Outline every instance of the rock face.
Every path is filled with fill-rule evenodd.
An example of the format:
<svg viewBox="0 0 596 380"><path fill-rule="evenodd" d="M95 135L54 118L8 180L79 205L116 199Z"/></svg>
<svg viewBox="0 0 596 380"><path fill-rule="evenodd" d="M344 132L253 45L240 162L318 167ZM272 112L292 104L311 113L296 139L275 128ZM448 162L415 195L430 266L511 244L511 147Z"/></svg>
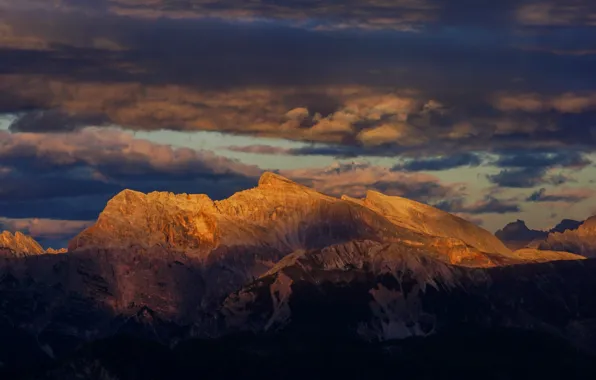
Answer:
<svg viewBox="0 0 596 380"><path fill-rule="evenodd" d="M579 221L568 219L564 219L549 231L551 233L557 232L561 233L566 231L569 230L575 230L581 226L584 222L583 221Z"/></svg>
<svg viewBox="0 0 596 380"><path fill-rule="evenodd" d="M516 283L527 288L528 294L543 294L536 287L552 287L558 291L561 285L558 267L570 268L565 275L577 270L580 277L586 275L576 254L527 250L513 252L487 231L453 215L407 199L369 192L364 199L330 197L269 172L262 176L257 187L216 202L206 196L155 192L148 194L127 190L111 198L95 224L70 241L67 253L39 255L23 258L12 256L0 262L0 332L18 330L27 352L49 352L56 357L67 354L84 342L127 331L167 343L194 336L218 336L248 330L259 332L288 331L345 334L360 338L378 340L428 335L466 321L477 325L529 327L549 318L550 308L561 308L560 299L540 300L528 323L527 314L514 314L511 303L533 302L500 280L520 277ZM582 318L596 318L596 308L583 310ZM534 281L531 268L538 266L541 282ZM571 323L574 317L566 313L562 319ZM512 272L503 278L502 267ZM487 301L495 291L500 295ZM538 263L552 260L546 267Z"/></svg>
<svg viewBox="0 0 596 380"><path fill-rule="evenodd" d="M553 250L570 252L587 257L596 257L596 216L592 216L585 221L575 230L568 230L561 232L553 232L549 234L545 241L541 242L538 248L542 250Z"/></svg>
<svg viewBox="0 0 596 380"><path fill-rule="evenodd" d="M34 239L17 231L14 235L10 231L5 231L0 234L0 249L4 249L4 255L19 256L26 256L43 254L44 250Z"/></svg>
<svg viewBox="0 0 596 380"><path fill-rule="evenodd" d="M591 274L595 267L595 261L562 260L556 263L506 266L486 269L452 266L428 256L423 249L396 244L383 244L367 241L330 246L324 249L296 253L288 256L256 281L228 297L221 311L227 327L233 331L251 331L259 333L284 331L303 336L334 336L349 333L353 336L372 341L422 337L445 332L462 323L470 327L493 327L499 325L550 332L569 337L577 345L596 349L596 341L584 338L595 331L591 322L596 314L596 306L588 289L594 289L596 282Z"/></svg>
<svg viewBox="0 0 596 380"><path fill-rule="evenodd" d="M476 225L458 217L433 207L401 197L393 196L387 196L375 191L368 191L366 197L358 203L378 212L389 219L393 224L429 235L453 238L458 239L483 252L510 255L510 250L502 242L489 232ZM351 199L344 196L343 199Z"/></svg>

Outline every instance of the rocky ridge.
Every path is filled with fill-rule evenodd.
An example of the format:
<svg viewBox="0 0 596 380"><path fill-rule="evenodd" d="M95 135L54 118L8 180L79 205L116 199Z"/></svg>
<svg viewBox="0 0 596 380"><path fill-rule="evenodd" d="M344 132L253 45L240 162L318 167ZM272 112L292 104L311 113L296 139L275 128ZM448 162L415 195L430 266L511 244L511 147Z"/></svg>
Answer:
<svg viewBox="0 0 596 380"><path fill-rule="evenodd" d="M529 229L523 220L519 220L509 223L502 229L498 230L494 235L506 244L507 247L513 250L525 248L538 248L539 244L551 234L557 232L562 233L568 230L575 230L584 222L581 222L569 219L565 219L549 230L537 230Z"/></svg>
<svg viewBox="0 0 596 380"><path fill-rule="evenodd" d="M256 188L240 192L223 201L214 201L205 195L158 193L145 194L128 190L122 192L110 200L95 224L70 241L69 250L73 252L100 247L110 249L138 246L142 248L159 247L182 252L202 260L207 260L224 247L228 249L235 247L267 247L280 252L280 258L296 250L318 248L355 239L365 239L423 246L429 251L440 253L439 257L448 263L475 266L492 266L519 258L498 239L487 231L467 221L433 207L400 197L388 196L370 190L364 199L356 199L344 196L339 199L322 194L273 173L264 173Z"/></svg>
<svg viewBox="0 0 596 380"><path fill-rule="evenodd" d="M62 248L56 249L49 247L51 248L46 249L45 252L47 254L63 254L68 252L69 251L65 248Z"/></svg>
<svg viewBox="0 0 596 380"><path fill-rule="evenodd" d="M542 250L551 250L564 251L592 258L596 257L596 216L592 216L585 221L575 230L568 230L561 232L553 232L549 234L547 238L538 245L538 248Z"/></svg>
<svg viewBox="0 0 596 380"><path fill-rule="evenodd" d="M6 256L10 250L12 256L22 256L39 255L45 252L43 248L32 238L23 234L20 232L12 233L8 231L3 231L0 235L0 249L4 249Z"/></svg>

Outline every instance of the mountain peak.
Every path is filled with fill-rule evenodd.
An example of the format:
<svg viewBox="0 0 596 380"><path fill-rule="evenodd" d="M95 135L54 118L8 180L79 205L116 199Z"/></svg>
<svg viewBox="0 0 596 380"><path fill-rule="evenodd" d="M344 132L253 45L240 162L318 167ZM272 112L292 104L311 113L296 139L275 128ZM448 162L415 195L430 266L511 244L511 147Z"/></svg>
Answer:
<svg viewBox="0 0 596 380"><path fill-rule="evenodd" d="M563 232L567 230L574 230L581 226L583 222L578 221L570 219L563 219L563 220L550 230L549 232Z"/></svg>
<svg viewBox="0 0 596 380"><path fill-rule="evenodd" d="M218 213L214 203L206 194L176 194L168 192L152 192L147 194L132 190L123 190L111 199L101 213L96 223L82 232L69 243L69 252L80 248L101 246L110 247L127 247L131 245L142 245L155 246L165 244L173 247L196 248L202 245L213 246L215 238L215 227L214 215Z"/></svg>
<svg viewBox="0 0 596 380"><path fill-rule="evenodd" d="M523 248L529 245L531 242L546 238L548 231L534 230L529 228L523 220L518 219L515 221L509 223L500 230L496 231L495 236L505 243L510 249L515 250Z"/></svg>
<svg viewBox="0 0 596 380"><path fill-rule="evenodd" d="M258 184L259 187L271 186L272 187L286 187L290 186L303 187L305 187L287 178L275 173L271 172L266 172L261 175Z"/></svg>
<svg viewBox="0 0 596 380"><path fill-rule="evenodd" d="M39 245L39 243L32 238L18 231L13 234L8 231L3 231L0 235L0 247L9 249L13 251L18 255L38 255L44 253L44 249Z"/></svg>

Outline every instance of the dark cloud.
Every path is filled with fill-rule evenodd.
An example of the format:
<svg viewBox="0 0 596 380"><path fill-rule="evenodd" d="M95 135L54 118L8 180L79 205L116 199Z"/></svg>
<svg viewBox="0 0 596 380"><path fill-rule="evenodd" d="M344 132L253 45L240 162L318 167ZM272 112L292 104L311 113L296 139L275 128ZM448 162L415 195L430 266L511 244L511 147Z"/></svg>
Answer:
<svg viewBox="0 0 596 380"><path fill-rule="evenodd" d="M6 11L0 17L0 111L21 115L10 128L14 131L72 131L87 125L117 125L136 130L204 130L292 139L318 144L281 153L304 155L330 155L340 158L368 155L453 156L479 151L532 147L570 148L589 152L595 148L596 87L590 55L545 55L542 50L565 38L574 41L573 49L596 49L582 20L569 17L569 6L559 13L578 22L562 31L560 19L557 28L536 27L537 13L513 1L481 6L467 1L449 2L407 0L394 2L339 4L292 1L286 3L204 2L147 3L139 2L62 2L60 9L87 9L86 13L46 11L27 12L6 2ZM422 20L426 27L415 33L340 30L339 25L372 29L404 24L395 19ZM198 15L200 9L202 19L125 17L133 8L146 15ZM294 22L252 22L230 23L230 19L257 17ZM540 18L562 7L558 0L542 11ZM532 25L532 33L512 29L511 24ZM579 15L590 14L588 5L574 6ZM519 49L540 42L540 49ZM316 30L334 25L333 32ZM413 18L412 9L424 18Z"/></svg>
<svg viewBox="0 0 596 380"><path fill-rule="evenodd" d="M503 168L548 168L553 167L576 168L582 168L591 164L592 162L584 156L581 152L573 151L555 152L525 152L503 153L499 157L494 163L495 166Z"/></svg>
<svg viewBox="0 0 596 380"><path fill-rule="evenodd" d="M367 190L375 190L388 195L397 195L424 202L431 202L448 197L459 196L465 191L461 184L449 184L443 183L436 177L429 174L398 172L382 166L378 166L365 162L353 162L351 163L337 163L327 168L311 168L279 171L281 174L326 194L337 196L346 195L359 198L365 196Z"/></svg>
<svg viewBox="0 0 596 380"><path fill-rule="evenodd" d="M561 175L547 176L547 169L542 167L529 167L525 168L505 169L496 174L489 174L486 177L490 182L502 187L525 188L529 188L548 183L558 185L566 182L570 179Z"/></svg>
<svg viewBox="0 0 596 380"><path fill-rule="evenodd" d="M465 204L463 199L459 198L451 200L445 200L438 203L434 206L448 212L455 213L463 213L475 215L482 214L503 214L520 212L521 210L520 206L510 201L504 201L489 195L482 200L471 204Z"/></svg>
<svg viewBox="0 0 596 380"><path fill-rule="evenodd" d="M541 188L526 198L526 202L558 202L572 204L594 197L595 191L591 189L567 189L555 191L549 191L545 188Z"/></svg>
<svg viewBox="0 0 596 380"><path fill-rule="evenodd" d="M79 117L76 115L67 114L59 110L34 110L36 111L25 112L12 123L9 128L11 131L22 132L38 132L41 126L44 132L67 132L74 131L81 128L92 125L101 125L106 122L99 117L94 117L91 115L82 115Z"/></svg>
<svg viewBox="0 0 596 380"><path fill-rule="evenodd" d="M560 173L554 173L552 169L560 168L575 170L583 169L592 163L583 153L575 151L539 152L525 152L502 152L496 161L492 162L496 167L505 168L498 173L493 175L487 175L487 179L491 182L503 187L520 188L530 188L545 184L560 185L574 180L567 174Z"/></svg>
<svg viewBox="0 0 596 380"><path fill-rule="evenodd" d="M338 30L356 27L366 29L390 29L411 30L421 26L429 27L435 24L504 27L520 26L531 27L582 25L593 26L596 13L593 3L589 0L575 0L570 3L565 0L548 0L539 2L530 0L505 0L497 2L477 2L466 0L455 0L448 2L437 0L370 0L365 3L355 0L345 0L340 3L329 1L290 0L282 2L249 2L238 0L226 0L215 2L208 0L182 0L173 2L168 0L64 0L50 5L46 1L36 0L22 0L16 4L8 0L1 0L0 5L17 9L58 9L64 11L77 11L85 10L97 13L108 12L135 17L156 18L162 17L203 19L208 18L216 18L249 22L264 19L290 22L299 27L323 30Z"/></svg>
<svg viewBox="0 0 596 380"><path fill-rule="evenodd" d="M462 153L451 156L441 157L434 157L410 160L402 164L395 165L392 170L419 171L436 171L447 170L462 167L475 167L481 165L483 161L479 155L472 153Z"/></svg>

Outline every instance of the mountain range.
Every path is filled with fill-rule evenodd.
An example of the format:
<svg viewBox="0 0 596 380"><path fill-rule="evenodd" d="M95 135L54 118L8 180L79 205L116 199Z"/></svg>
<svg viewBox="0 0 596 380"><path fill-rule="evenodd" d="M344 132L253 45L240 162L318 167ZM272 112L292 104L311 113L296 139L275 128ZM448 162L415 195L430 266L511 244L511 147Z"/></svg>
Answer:
<svg viewBox="0 0 596 380"><path fill-rule="evenodd" d="M532 230L527 227L524 221L520 220L508 224L502 229L497 231L495 235L507 245L510 249L531 248L546 250L562 251L581 255L587 257L596 257L596 215L584 221L578 221L567 219L562 220L559 224L549 230Z"/></svg>
<svg viewBox="0 0 596 380"><path fill-rule="evenodd" d="M589 246L596 237L596 218L584 222L578 229L565 229L569 222L544 236L525 231L523 222L506 227L500 235L521 236L520 241L542 239L536 247L511 250L493 234L457 216L411 200L369 191L364 199L329 197L273 173L263 174L256 188L242 191L220 202L203 195L156 192L146 194L126 189L110 200L94 224L70 241L67 252L44 250L33 240L19 233L0 235L0 338L0 370L7 375L37 378L75 378L82 373L97 371L96 378L141 378L122 369L127 366L106 353L119 352L128 344L145 353L147 361L155 355L175 361L195 350L203 371L211 365L204 357L218 356L213 362L232 355L273 357L282 351L280 362L295 356L297 347L350 342L360 354L376 357L388 347L400 347L389 355L402 361L404 352L429 352L444 343L445 336L466 336L479 346L491 344L468 335L472 330L508 346L530 341L540 350L550 346L542 340L557 339L557 348L570 346L568 366L592 365L591 355L596 354L596 303L592 295L596 288L596 263L590 259ZM151 371L151 378L166 378L158 373L172 363ZM215 355L204 345L222 344ZM117 341L122 336L134 337L132 343ZM280 337L296 344L280 346ZM430 344L419 351L419 339ZM578 364L578 354L591 358ZM158 344L153 352L144 350Z"/></svg>

